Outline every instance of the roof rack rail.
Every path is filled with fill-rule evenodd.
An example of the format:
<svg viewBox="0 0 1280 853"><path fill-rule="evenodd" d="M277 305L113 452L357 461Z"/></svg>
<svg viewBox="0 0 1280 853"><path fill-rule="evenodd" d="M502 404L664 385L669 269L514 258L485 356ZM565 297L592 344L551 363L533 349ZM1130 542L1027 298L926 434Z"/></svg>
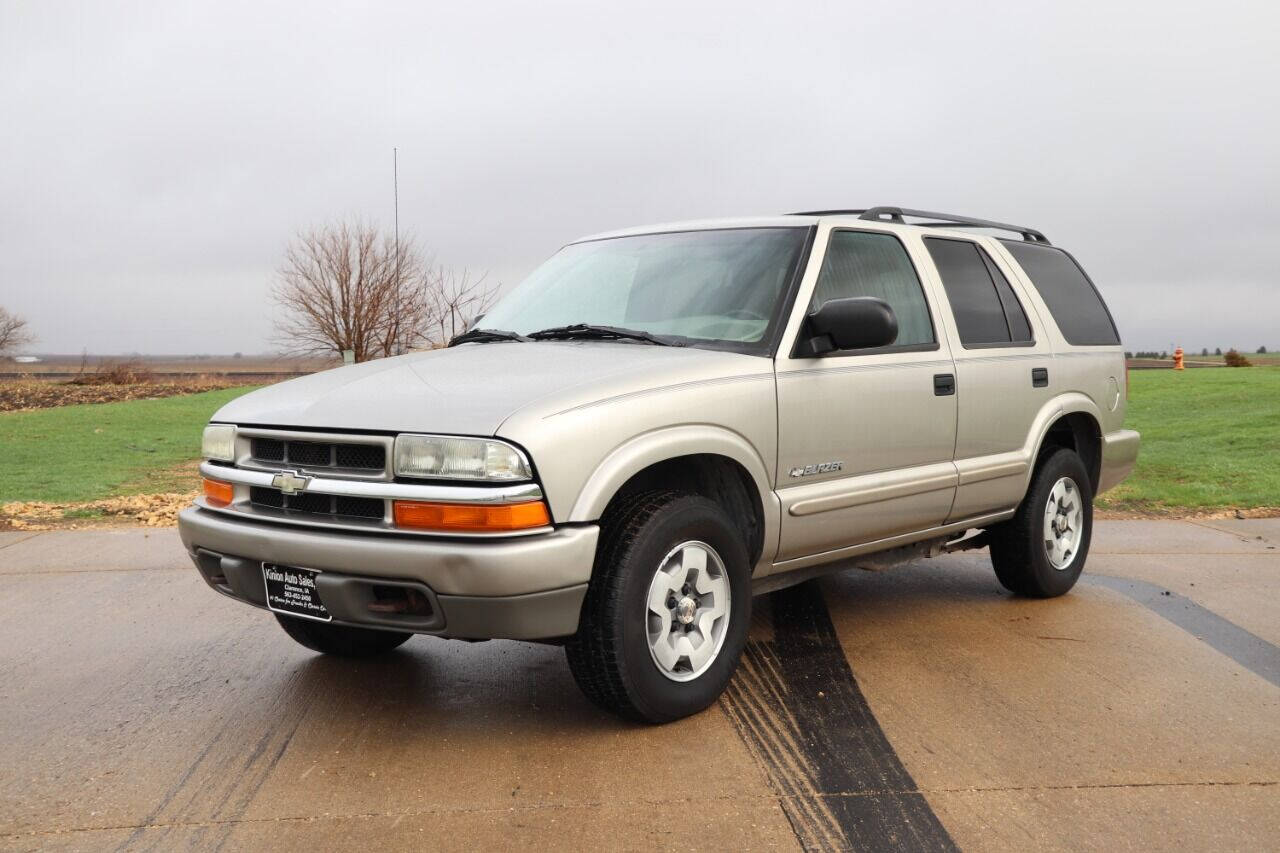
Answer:
<svg viewBox="0 0 1280 853"><path fill-rule="evenodd" d="M822 210L798 212L792 215L822 216L827 215L855 215L864 220L887 222L906 224L904 217L921 218L935 221L917 223L923 227L954 228L987 228L1018 233L1025 241L1049 245L1050 242L1042 232L1025 226L1015 225L993 221L941 213L889 206L878 206L865 209Z"/></svg>

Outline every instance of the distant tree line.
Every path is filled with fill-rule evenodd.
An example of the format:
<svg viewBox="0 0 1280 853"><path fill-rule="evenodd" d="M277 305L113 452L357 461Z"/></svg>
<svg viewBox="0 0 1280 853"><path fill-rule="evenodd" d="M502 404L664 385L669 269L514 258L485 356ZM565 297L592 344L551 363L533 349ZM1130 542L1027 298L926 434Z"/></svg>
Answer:
<svg viewBox="0 0 1280 853"><path fill-rule="evenodd" d="M1227 350L1225 355L1219 347L1215 351L1215 355L1222 356L1224 364L1229 367L1249 367L1253 365L1247 357L1233 348ZM1168 352L1144 351L1126 351L1124 356L1128 359L1172 360ZM1256 351L1257 354L1266 354L1268 349L1264 346L1260 346ZM1201 355L1208 356L1208 348L1202 348Z"/></svg>
<svg viewBox="0 0 1280 853"><path fill-rule="evenodd" d="M1125 357L1131 359L1153 359L1158 360L1163 359L1167 360L1172 358L1171 354L1166 351L1125 351ZM1258 347L1255 351L1256 354L1267 354L1268 350L1265 345ZM1213 356L1224 356L1222 348L1215 348L1213 352ZM1206 357L1210 355L1208 348L1202 348L1199 356ZM1231 348L1228 353L1238 353L1237 349ZM1186 353L1186 355L1191 355L1191 353Z"/></svg>

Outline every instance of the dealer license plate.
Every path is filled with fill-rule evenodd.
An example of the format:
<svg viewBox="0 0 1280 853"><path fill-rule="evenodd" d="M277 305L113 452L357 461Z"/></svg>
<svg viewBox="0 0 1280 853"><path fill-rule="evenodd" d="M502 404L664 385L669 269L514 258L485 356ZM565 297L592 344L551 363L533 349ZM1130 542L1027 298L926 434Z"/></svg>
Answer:
<svg viewBox="0 0 1280 853"><path fill-rule="evenodd" d="M331 621L332 617L320 601L317 593L315 580L319 573L312 570L264 562L262 567L268 608L275 612L322 621Z"/></svg>

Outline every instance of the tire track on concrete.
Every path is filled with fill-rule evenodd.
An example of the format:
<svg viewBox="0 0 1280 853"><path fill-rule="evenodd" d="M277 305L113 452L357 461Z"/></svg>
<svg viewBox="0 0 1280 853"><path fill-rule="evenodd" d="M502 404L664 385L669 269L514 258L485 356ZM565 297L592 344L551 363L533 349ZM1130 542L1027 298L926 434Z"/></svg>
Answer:
<svg viewBox="0 0 1280 853"><path fill-rule="evenodd" d="M953 851L957 848L887 740L854 679L817 583L812 581L757 601L764 613L756 620L758 639L749 641L736 675L721 704L750 751L764 770L801 845L807 850L882 849Z"/></svg>
<svg viewBox="0 0 1280 853"><path fill-rule="evenodd" d="M240 717L226 719L154 808L118 849L167 849L171 827L192 823L200 826L191 844L205 848L220 848L281 759L306 715L318 697L316 680L305 677L304 671L294 673L287 685L282 685L273 702L252 719ZM244 738L261 722L263 731L254 741ZM154 838L144 839L144 833L162 827ZM218 833L215 837L205 839L204 834L211 827ZM209 814L209 818L202 820L201 813Z"/></svg>

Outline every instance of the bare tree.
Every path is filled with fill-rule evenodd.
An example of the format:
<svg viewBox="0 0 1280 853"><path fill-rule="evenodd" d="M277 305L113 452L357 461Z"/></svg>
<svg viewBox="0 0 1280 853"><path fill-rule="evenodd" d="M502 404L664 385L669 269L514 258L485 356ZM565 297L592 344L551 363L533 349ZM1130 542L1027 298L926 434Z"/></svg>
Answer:
<svg viewBox="0 0 1280 853"><path fill-rule="evenodd" d="M499 286L488 282L485 274L473 279L468 269L459 271L439 265L431 265L424 281L424 300L428 307L430 327L426 334L427 339L434 345L444 345L453 337L467 329L475 319L489 310L497 299Z"/></svg>
<svg viewBox="0 0 1280 853"><path fill-rule="evenodd" d="M277 339L293 352L317 355L326 354L341 355L344 350L353 350L357 362L402 353L420 341L430 318L422 287L427 265L411 238L401 238L398 248L394 238L380 233L375 227L357 222L344 222L302 232L288 247L272 295L284 313L277 323Z"/></svg>
<svg viewBox="0 0 1280 853"><path fill-rule="evenodd" d="M0 307L0 356L13 350L31 343L34 339L27 327L27 322L21 318Z"/></svg>
<svg viewBox="0 0 1280 853"><path fill-rule="evenodd" d="M411 237L401 236L398 248L395 239L363 223L339 223L300 233L288 247L272 296L284 312L277 324L277 340L294 353L341 355L344 350L353 350L356 362L403 353L415 347L443 345L493 304L498 286L487 284L483 275L474 279L466 269L459 272L424 257Z"/></svg>

